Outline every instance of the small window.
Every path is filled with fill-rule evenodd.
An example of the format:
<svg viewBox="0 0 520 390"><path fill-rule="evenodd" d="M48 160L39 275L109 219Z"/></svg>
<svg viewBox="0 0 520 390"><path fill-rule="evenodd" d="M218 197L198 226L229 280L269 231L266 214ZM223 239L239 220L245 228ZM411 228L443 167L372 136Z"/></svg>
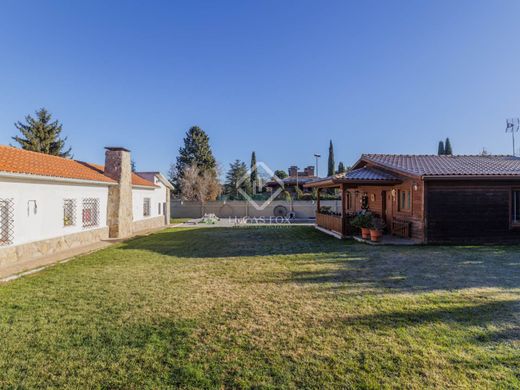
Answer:
<svg viewBox="0 0 520 390"><path fill-rule="evenodd" d="M349 191L345 192L345 206L347 210L351 210L352 208L352 196L351 192L347 192Z"/></svg>
<svg viewBox="0 0 520 390"><path fill-rule="evenodd" d="M14 236L14 199L0 199L0 246L12 244Z"/></svg>
<svg viewBox="0 0 520 390"><path fill-rule="evenodd" d="M143 205L143 216L148 217L146 216L150 216L150 198L144 198Z"/></svg>
<svg viewBox="0 0 520 390"><path fill-rule="evenodd" d="M76 223L76 200L74 199L64 199L63 206L63 226L65 227L70 226L74 226Z"/></svg>
<svg viewBox="0 0 520 390"><path fill-rule="evenodd" d="M399 204L399 211L410 211L411 209L411 191L409 190L399 190L399 196L398 200Z"/></svg>
<svg viewBox="0 0 520 390"><path fill-rule="evenodd" d="M161 204L159 201L158 206L158 215L161 215Z"/></svg>
<svg viewBox="0 0 520 390"><path fill-rule="evenodd" d="M512 224L516 225L520 225L520 190L514 190L512 196Z"/></svg>
<svg viewBox="0 0 520 390"><path fill-rule="evenodd" d="M99 198L84 198L83 201L82 219L83 227L94 227L99 225Z"/></svg>

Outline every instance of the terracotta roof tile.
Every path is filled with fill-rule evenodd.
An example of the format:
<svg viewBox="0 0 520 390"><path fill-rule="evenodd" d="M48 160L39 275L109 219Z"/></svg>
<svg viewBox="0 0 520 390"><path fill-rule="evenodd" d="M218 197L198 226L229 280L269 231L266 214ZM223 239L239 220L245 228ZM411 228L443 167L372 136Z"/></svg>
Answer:
<svg viewBox="0 0 520 390"><path fill-rule="evenodd" d="M383 167L400 171L406 174L421 176L459 176L463 175L472 176L520 176L520 158L511 156L485 156L463 155L444 156L430 155L397 155L375 154L365 154L361 156L361 160L367 162L371 162Z"/></svg>
<svg viewBox="0 0 520 390"><path fill-rule="evenodd" d="M104 174L104 167L101 165L87 163L70 159L20 149L8 146L0 145L0 171L4 172L62 178L84 180L111 183L116 183L114 180ZM154 184L132 173L132 185L155 187Z"/></svg>

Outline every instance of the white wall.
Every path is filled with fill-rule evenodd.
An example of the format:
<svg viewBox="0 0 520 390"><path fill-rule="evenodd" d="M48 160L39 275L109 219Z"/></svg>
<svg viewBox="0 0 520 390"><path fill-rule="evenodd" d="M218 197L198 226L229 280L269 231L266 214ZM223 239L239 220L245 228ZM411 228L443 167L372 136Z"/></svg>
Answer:
<svg viewBox="0 0 520 390"><path fill-rule="evenodd" d="M155 184L159 187L154 189L134 188L132 190L133 214L133 220L136 221L142 220L148 218L152 218L164 215L163 214L163 203L166 202L166 196L167 190L163 183L159 180L155 178ZM146 217L143 216L144 198L151 198L150 205L150 216ZM159 214L158 204L161 203L161 209Z"/></svg>
<svg viewBox="0 0 520 390"><path fill-rule="evenodd" d="M108 186L88 184L88 185L68 183L57 183L50 181L24 180L0 178L0 199L14 199L14 234L13 245L53 238L107 226L106 212L107 208ZM84 198L99 198L99 223L97 227L82 228L82 203ZM76 221L74 226L63 226L63 199L76 199ZM37 211L34 215L34 202L29 201L36 201Z"/></svg>

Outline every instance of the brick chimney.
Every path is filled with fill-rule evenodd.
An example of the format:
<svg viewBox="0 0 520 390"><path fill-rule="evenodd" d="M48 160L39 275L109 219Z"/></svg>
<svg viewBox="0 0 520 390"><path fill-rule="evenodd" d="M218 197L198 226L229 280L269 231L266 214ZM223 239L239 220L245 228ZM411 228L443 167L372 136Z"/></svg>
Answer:
<svg viewBox="0 0 520 390"><path fill-rule="evenodd" d="M290 177L296 177L297 175L297 170L298 170L297 166L290 166L288 170L288 173Z"/></svg>
<svg viewBox="0 0 520 390"><path fill-rule="evenodd" d="M106 147L105 158L105 174L119 183L118 185L109 187L107 211L107 221L109 228L109 238L122 238L130 236L133 232L132 194L131 171L131 162L130 151L121 147Z"/></svg>
<svg viewBox="0 0 520 390"><path fill-rule="evenodd" d="M314 177L315 175L314 170L314 166L309 166L305 168L304 169L304 175L310 177Z"/></svg>

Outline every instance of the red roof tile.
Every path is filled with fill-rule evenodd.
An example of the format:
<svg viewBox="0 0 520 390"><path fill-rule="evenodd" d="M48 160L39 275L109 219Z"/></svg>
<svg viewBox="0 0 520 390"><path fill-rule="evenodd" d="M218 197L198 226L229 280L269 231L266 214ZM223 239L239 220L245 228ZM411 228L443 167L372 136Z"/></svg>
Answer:
<svg viewBox="0 0 520 390"><path fill-rule="evenodd" d="M115 183L117 182L104 174L104 167L101 165L88 163L46 154L24 150L8 146L0 145L0 171L4 172L52 177L83 180L110 183ZM154 184L132 173L132 185L155 187Z"/></svg>

